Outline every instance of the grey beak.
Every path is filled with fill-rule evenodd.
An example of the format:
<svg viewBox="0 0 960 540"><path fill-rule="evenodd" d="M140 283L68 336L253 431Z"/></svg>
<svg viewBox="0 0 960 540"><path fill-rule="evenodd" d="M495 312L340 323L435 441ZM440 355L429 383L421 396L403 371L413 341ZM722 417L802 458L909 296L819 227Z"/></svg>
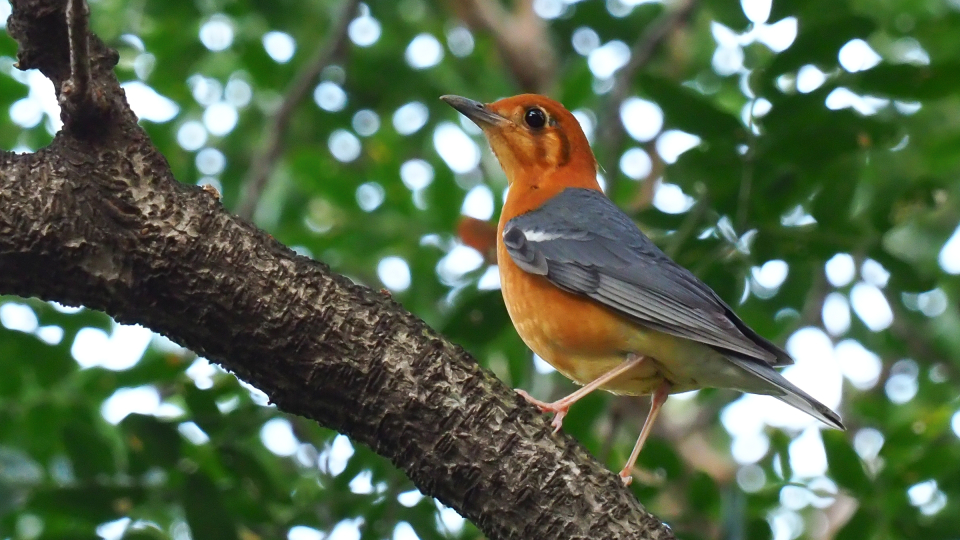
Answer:
<svg viewBox="0 0 960 540"><path fill-rule="evenodd" d="M493 126L502 125L509 122L508 120L490 110L485 104L459 96L453 95L444 95L439 98L444 101L476 124L482 129L489 126Z"/></svg>

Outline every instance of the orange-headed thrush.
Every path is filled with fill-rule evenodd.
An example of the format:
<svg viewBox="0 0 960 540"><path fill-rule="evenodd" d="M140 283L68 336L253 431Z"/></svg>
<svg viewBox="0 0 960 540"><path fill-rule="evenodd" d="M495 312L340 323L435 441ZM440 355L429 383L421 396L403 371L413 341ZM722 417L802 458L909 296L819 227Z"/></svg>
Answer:
<svg viewBox="0 0 960 540"><path fill-rule="evenodd" d="M597 180L596 160L577 119L559 103L544 96L525 94L485 104L454 95L441 98L479 126L483 131L508 178L509 188L498 225L497 252L503 299L520 337L532 350L566 376L584 387L553 403L542 402L519 390L522 396L545 412L555 412L553 426L558 430L570 405L597 388L625 395L653 395L651 407L636 445L619 476L629 485L634 464L667 395L709 386L773 396L833 427L844 429L837 414L782 377L774 368L794 363L786 352L749 328L717 294L690 272L670 259L640 231L634 222L603 194Z"/></svg>

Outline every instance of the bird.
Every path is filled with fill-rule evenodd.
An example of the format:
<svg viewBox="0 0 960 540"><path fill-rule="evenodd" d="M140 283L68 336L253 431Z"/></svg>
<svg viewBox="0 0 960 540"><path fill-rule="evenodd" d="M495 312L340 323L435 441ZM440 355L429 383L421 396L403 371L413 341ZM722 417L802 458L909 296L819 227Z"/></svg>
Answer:
<svg viewBox="0 0 960 540"><path fill-rule="evenodd" d="M508 188L497 228L497 256L502 294L509 316L521 338L532 351L582 388L558 401L543 402L518 389L519 395L542 411L555 413L551 424L557 432L571 405L598 388L620 395L652 395L650 408L636 444L619 475L624 484L630 485L636 460L668 395L711 386L773 396L836 429L844 429L840 416L787 380L775 368L794 363L788 353L747 326L709 286L664 254L617 205L604 194L597 180L597 161L577 118L560 103L543 95L524 94L485 103L450 94L440 97L481 129L507 177Z"/></svg>

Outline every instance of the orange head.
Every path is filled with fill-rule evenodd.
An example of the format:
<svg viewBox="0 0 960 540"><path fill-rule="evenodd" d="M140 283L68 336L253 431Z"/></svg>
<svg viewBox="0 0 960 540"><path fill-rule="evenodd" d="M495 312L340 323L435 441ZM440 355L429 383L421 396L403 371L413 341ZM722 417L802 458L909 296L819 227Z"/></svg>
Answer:
<svg viewBox="0 0 960 540"><path fill-rule="evenodd" d="M524 94L485 104L457 96L442 96L441 98L479 126L486 136L506 175L512 191L519 188L539 189L543 187L581 187L599 189L596 179L596 160L577 119L558 102L541 95Z"/></svg>

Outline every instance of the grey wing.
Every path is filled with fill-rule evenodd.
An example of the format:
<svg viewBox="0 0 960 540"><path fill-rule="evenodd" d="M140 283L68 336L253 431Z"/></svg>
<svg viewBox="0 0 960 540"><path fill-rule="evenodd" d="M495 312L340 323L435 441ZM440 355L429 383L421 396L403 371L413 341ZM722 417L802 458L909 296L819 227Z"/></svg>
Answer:
<svg viewBox="0 0 960 540"><path fill-rule="evenodd" d="M591 190L568 188L536 210L510 220L504 228L503 241L511 258L524 271L544 276L559 288L589 297L638 323L669 334L703 343L721 351L776 366L793 363L789 355L747 327L713 291L688 271L671 260L646 238L629 218L601 193Z"/></svg>

